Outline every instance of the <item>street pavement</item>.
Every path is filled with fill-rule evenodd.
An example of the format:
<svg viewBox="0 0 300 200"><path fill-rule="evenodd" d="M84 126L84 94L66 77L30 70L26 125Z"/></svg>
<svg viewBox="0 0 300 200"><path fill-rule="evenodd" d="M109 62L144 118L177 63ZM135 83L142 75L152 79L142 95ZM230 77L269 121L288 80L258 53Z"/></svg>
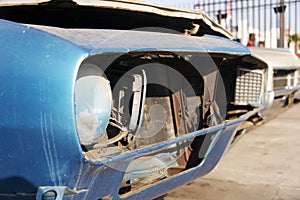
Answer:
<svg viewBox="0 0 300 200"><path fill-rule="evenodd" d="M300 200L300 103L299 103L288 109L281 110L278 115L266 123L252 129L238 141L236 145L223 157L215 169L208 175L199 178L190 183L170 192L165 198L165 200L250 200Z"/></svg>

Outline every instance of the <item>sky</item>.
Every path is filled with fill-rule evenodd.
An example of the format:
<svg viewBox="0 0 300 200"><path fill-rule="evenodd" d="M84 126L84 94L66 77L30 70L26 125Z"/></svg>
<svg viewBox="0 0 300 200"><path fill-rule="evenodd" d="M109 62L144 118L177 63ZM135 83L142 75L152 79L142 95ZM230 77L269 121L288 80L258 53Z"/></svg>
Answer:
<svg viewBox="0 0 300 200"><path fill-rule="evenodd" d="M184 8L188 9L189 8L196 3L201 2L203 2L203 0L197 0L199 1L195 0L144 0L144 1L152 3L167 5L172 6ZM218 0L221 1L227 1L225 0Z"/></svg>

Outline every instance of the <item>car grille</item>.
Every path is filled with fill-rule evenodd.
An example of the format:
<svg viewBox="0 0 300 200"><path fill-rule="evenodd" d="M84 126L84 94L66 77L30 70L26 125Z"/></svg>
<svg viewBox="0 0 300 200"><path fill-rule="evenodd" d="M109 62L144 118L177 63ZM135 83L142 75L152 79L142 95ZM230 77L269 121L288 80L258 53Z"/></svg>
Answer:
<svg viewBox="0 0 300 200"><path fill-rule="evenodd" d="M288 73L283 75L279 73L276 73L274 76L274 89L281 89L293 87L299 85L300 81L299 83L300 78L298 74L298 72L290 72Z"/></svg>
<svg viewBox="0 0 300 200"><path fill-rule="evenodd" d="M297 76L296 81L297 79L296 84L298 86L300 86L300 76Z"/></svg>
<svg viewBox="0 0 300 200"><path fill-rule="evenodd" d="M238 69L237 71L237 75L235 91L235 105L256 105L259 103L259 99L261 94L263 81L263 72L258 70L251 70Z"/></svg>
<svg viewBox="0 0 300 200"><path fill-rule="evenodd" d="M288 80L287 76L283 76L285 77L274 77L274 89L282 89L288 86Z"/></svg>

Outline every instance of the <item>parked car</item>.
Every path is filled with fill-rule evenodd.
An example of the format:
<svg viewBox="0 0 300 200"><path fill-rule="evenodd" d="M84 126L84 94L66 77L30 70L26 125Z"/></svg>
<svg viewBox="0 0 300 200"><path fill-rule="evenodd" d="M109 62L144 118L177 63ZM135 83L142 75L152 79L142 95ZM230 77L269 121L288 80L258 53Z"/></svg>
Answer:
<svg viewBox="0 0 300 200"><path fill-rule="evenodd" d="M0 2L0 56L0 146L0 199L88 199L151 199L161 196L171 190L211 171L231 144L254 120L259 118L258 114L267 104L269 94L264 84L269 74L266 63L252 56L248 48L232 40L229 33L211 20L202 12L192 12L144 3L139 1L45 1Z"/></svg>
<svg viewBox="0 0 300 200"><path fill-rule="evenodd" d="M296 92L300 90L300 59L293 53L289 49L285 49L277 48L279 49L260 48L250 47L252 55L268 64L269 71L270 75L269 81L267 82L268 86L268 90L271 94L269 100L269 107L271 106L274 100L282 100L289 106L293 104L294 100L294 96Z"/></svg>

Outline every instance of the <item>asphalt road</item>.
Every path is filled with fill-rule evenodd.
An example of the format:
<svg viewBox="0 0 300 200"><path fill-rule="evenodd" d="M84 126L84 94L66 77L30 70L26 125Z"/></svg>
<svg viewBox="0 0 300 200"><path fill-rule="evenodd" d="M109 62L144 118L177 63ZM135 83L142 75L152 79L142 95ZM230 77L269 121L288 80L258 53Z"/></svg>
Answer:
<svg viewBox="0 0 300 200"><path fill-rule="evenodd" d="M241 139L221 160L217 166L211 173L177 189L169 193L164 199L169 200L249 200L300 200L300 102L289 109L280 110L280 113L276 117L264 124L251 130L245 135Z"/></svg>

